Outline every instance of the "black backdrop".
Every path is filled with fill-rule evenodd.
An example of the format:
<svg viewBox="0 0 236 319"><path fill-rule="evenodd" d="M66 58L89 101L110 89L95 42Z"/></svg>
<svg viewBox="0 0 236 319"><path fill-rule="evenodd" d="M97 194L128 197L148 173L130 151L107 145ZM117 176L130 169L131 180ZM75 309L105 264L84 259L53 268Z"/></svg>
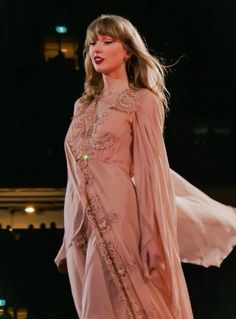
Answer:
<svg viewBox="0 0 236 319"><path fill-rule="evenodd" d="M128 18L135 24L146 39L151 50L171 64L183 55L178 64L172 68L167 77L167 86L171 94L170 105L170 113L167 119L166 145L171 167L197 186L236 186L236 155L235 140L236 136L234 99L235 87L235 54L236 46L234 28L236 13L236 5L233 0L181 1L98 1L58 0L47 1L25 0L0 0L1 36L0 59L2 86L0 97L1 114L0 119L0 187L64 187L66 183L66 170L63 146L64 138L73 110L74 101L82 93L83 71L77 71L55 60L48 64L43 60L42 43L44 36L53 35L55 24L67 24L68 34L76 37L81 49L87 24L101 13L113 13L122 15ZM6 296L10 304L16 306L26 306L31 312L30 318L76 318L69 287L67 275L59 274L52 261L61 243L63 230L45 230L43 234L38 230L21 230L10 233L6 230L0 230L1 269L0 284L0 295ZM235 251L225 261L221 269L213 268L207 269L187 264L183 265L196 319L224 318L231 319L235 318ZM83 52L79 50L80 60Z"/></svg>
<svg viewBox="0 0 236 319"><path fill-rule="evenodd" d="M1 140L0 157L0 187L64 187L66 182L66 170L63 146L64 138L73 110L75 99L81 95L83 84L83 70L75 71L59 61L44 62L42 46L44 36L55 35L55 24L65 24L68 28L68 35L75 36L80 46L78 51L80 63L82 58L82 50L85 32L88 23L102 13L111 13L120 14L130 19L137 27L145 38L152 52L164 59L167 65L172 64L181 56L180 62L168 71L167 86L171 94L170 105L171 110L166 121L166 145L171 166L180 173L198 186L205 185L235 185L236 172L235 167L236 153L235 142L236 132L234 123L236 110L234 106L235 78L235 57L236 43L234 39L234 24L236 13L234 1L190 1L186 0L176 1L113 1L85 2L74 0L67 1L1 0L0 6L1 30L2 35L0 57L1 74L3 91L0 95L1 114L0 119L0 136Z"/></svg>
<svg viewBox="0 0 236 319"><path fill-rule="evenodd" d="M70 289L68 276L58 272L53 260L60 246L63 234L63 230L50 229L40 229L36 230L29 229L25 230L15 230L13 233L6 230L0 230L0 249L1 253L0 272L0 299L5 298L9 306L17 308L25 307L29 313L28 319L77 319ZM222 264L221 268L213 267L206 268L190 264L183 264L183 267L188 287L195 319L235 319L236 307L235 303L236 287L235 269L236 257L236 250L234 250L226 260Z"/></svg>

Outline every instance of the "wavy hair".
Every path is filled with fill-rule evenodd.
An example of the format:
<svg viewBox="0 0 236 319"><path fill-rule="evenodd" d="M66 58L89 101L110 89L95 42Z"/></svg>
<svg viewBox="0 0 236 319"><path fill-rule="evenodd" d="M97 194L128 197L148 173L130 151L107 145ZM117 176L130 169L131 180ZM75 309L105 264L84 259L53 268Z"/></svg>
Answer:
<svg viewBox="0 0 236 319"><path fill-rule="evenodd" d="M168 103L169 93L165 85L165 79L167 68L161 64L160 59L150 53L146 44L145 41L131 22L125 18L117 15L105 15L103 14L89 24L87 29L83 52L84 56L85 79L84 88L84 92L82 97L84 101L91 101L102 91L103 87L102 74L95 71L89 53L89 47L90 43L96 41L98 35L109 35L115 40L120 41L125 49L130 55L130 57L126 63L126 69L129 83L136 88L147 88L157 96L160 102L162 116L165 117L165 113L169 110Z"/></svg>

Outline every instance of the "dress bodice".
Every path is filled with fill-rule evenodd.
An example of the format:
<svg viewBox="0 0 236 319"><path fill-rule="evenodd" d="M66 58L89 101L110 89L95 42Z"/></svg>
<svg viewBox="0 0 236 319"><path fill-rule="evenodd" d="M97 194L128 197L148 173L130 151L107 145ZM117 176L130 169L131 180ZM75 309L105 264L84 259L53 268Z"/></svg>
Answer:
<svg viewBox="0 0 236 319"><path fill-rule="evenodd" d="M99 104L102 108L102 111L97 116L96 111L98 104L98 99L93 100L92 102L86 105L82 103L78 100L75 104L75 112L70 126L67 133L65 142L68 144L73 154L76 161L85 162L92 158L107 162L112 162L121 165L125 170L130 171L132 164L132 155L130 151L132 142L132 130L131 126L132 120L132 115L136 107L136 103L135 103L139 90L128 88L117 94L99 99Z"/></svg>

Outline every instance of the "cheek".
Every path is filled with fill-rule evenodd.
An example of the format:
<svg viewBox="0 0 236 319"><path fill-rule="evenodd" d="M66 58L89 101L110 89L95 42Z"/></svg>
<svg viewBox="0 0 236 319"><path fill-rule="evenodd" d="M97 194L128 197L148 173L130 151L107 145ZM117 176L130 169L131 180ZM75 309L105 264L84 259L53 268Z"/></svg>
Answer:
<svg viewBox="0 0 236 319"><path fill-rule="evenodd" d="M108 54L110 58L111 59L118 62L123 62L124 56L124 55L120 50L114 49L110 49L112 50L109 50Z"/></svg>

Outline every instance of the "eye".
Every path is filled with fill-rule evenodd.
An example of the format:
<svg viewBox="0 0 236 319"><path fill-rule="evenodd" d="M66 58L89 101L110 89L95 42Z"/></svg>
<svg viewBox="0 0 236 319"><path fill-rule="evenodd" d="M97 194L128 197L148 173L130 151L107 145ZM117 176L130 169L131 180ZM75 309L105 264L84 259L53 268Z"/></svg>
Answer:
<svg viewBox="0 0 236 319"><path fill-rule="evenodd" d="M114 42L113 40L105 40L104 43L106 44L110 44Z"/></svg>
<svg viewBox="0 0 236 319"><path fill-rule="evenodd" d="M96 43L92 41L93 42L89 42L89 46L94 46Z"/></svg>

